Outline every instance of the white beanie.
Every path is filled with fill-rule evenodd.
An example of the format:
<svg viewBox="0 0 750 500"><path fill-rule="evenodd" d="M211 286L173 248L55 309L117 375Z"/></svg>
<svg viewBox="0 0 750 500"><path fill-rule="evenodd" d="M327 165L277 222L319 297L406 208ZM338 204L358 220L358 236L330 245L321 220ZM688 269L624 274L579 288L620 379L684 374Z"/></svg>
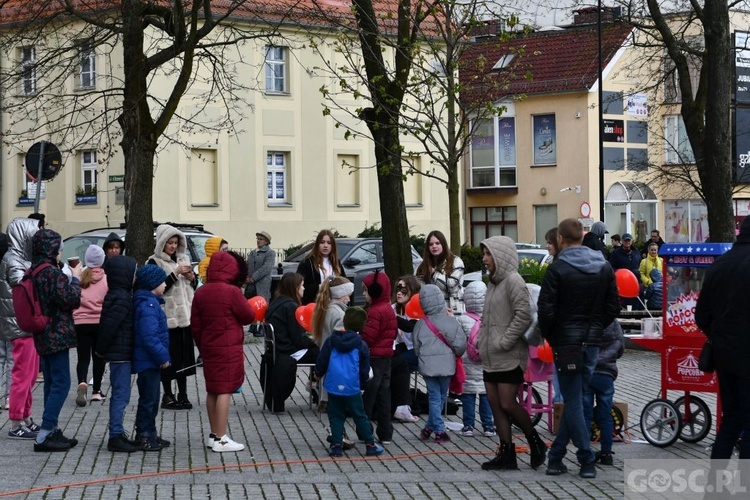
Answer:
<svg viewBox="0 0 750 500"><path fill-rule="evenodd" d="M105 259L105 255L104 251L100 246L92 244L87 249L85 253L84 261L84 265L89 268L97 268L102 266Z"/></svg>
<svg viewBox="0 0 750 500"><path fill-rule="evenodd" d="M340 285L330 287L330 291L331 297L335 299L340 298L351 295L354 291L354 284L350 282L347 282Z"/></svg>

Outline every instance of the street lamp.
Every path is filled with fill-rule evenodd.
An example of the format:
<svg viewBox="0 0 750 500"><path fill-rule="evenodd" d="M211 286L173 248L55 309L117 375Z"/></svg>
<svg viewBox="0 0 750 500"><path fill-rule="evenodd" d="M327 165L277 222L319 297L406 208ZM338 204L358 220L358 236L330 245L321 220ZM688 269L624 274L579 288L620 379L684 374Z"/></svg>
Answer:
<svg viewBox="0 0 750 500"><path fill-rule="evenodd" d="M604 222L605 211L604 206L604 150L602 137L603 119L603 68L602 45L602 1L598 0L597 24L598 32L598 79L599 83L598 88L598 142L599 164L598 180L599 196L599 220Z"/></svg>

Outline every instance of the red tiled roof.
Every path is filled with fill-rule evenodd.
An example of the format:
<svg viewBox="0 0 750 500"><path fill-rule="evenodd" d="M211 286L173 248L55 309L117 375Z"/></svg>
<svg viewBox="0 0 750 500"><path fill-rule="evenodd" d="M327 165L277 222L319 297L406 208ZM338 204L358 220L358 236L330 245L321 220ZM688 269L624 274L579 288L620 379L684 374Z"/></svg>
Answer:
<svg viewBox="0 0 750 500"><path fill-rule="evenodd" d="M581 25L561 30L543 31L517 35L507 41L492 37L478 39L463 53L460 64L460 79L465 90L462 98L471 101L479 98L484 102L493 101L508 95L554 93L562 93L587 90L593 86L598 76L598 38L596 25ZM603 25L602 40L603 66L607 65L629 36L632 27L622 23L612 23ZM515 54L515 58L505 69L493 71L493 67L505 54Z"/></svg>

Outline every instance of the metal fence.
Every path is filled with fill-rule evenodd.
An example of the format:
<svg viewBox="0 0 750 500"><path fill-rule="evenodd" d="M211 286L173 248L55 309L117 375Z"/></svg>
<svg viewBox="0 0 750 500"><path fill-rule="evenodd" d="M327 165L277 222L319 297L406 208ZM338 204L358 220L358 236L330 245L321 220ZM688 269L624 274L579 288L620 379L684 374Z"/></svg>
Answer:
<svg viewBox="0 0 750 500"><path fill-rule="evenodd" d="M285 260L286 255L284 249L274 249L275 253L275 265L277 265ZM235 248L231 248L231 250L238 253L243 256L247 257L250 251L254 250L257 247L237 247Z"/></svg>

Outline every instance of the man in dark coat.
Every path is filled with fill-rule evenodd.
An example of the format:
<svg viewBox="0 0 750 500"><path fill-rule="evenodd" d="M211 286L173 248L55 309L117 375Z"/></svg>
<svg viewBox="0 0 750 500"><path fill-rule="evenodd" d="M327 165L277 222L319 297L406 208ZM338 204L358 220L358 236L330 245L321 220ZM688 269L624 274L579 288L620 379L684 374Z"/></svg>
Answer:
<svg viewBox="0 0 750 500"><path fill-rule="evenodd" d="M606 259L608 258L606 247L604 243L605 234L608 233L606 226L603 222L597 221L592 226L590 231L584 235L582 245L592 249L593 250L601 252L602 256Z"/></svg>
<svg viewBox="0 0 750 500"><path fill-rule="evenodd" d="M648 247L653 243L657 244L659 248L666 242L661 238L659 230L655 229L650 232L650 239L645 242L644 243L641 249L641 254L642 258L646 258L648 254Z"/></svg>
<svg viewBox="0 0 750 500"><path fill-rule="evenodd" d="M549 450L547 475L559 475L568 471L562 460L566 453L568 441L572 440L577 449L577 459L581 466L580 477L593 479L596 475L595 457L590 445L590 434L584 418L583 399L596 364L603 331L615 318L619 310L619 305L614 273L611 267L599 253L581 245L582 237L582 227L580 222L574 219L565 219L558 225L558 244L561 249L558 260L548 266L541 288L538 304L538 321L543 335L549 342L556 354L572 347L583 352L582 369L577 373L558 372L559 385L565 404L565 411L559 426L556 438Z"/></svg>
<svg viewBox="0 0 750 500"><path fill-rule="evenodd" d="M713 263L707 270L695 311L695 322L713 344L713 357L718 377L723 414L722 422L712 449L711 459L729 459L740 436L740 459L750 458L750 439L743 437L750 435L750 387L750 310L747 306L747 285L750 281L750 217L746 217L741 224L740 233L732 248Z"/></svg>

